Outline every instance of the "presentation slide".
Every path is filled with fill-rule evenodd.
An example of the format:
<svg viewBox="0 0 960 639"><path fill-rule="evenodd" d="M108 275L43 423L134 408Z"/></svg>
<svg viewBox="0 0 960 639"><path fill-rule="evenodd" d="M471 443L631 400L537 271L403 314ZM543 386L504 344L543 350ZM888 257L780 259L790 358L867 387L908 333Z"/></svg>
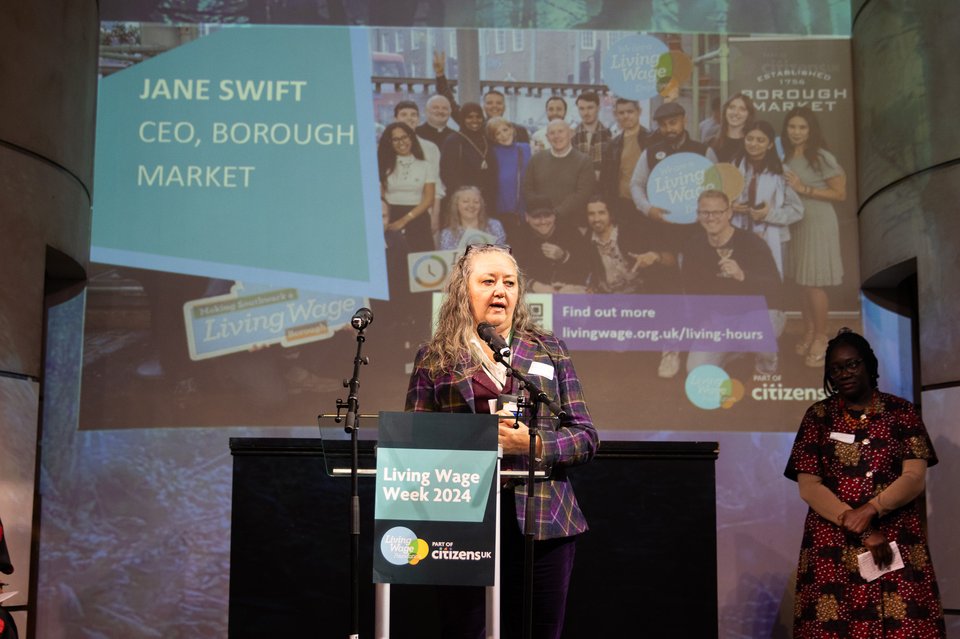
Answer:
<svg viewBox="0 0 960 639"><path fill-rule="evenodd" d="M829 304L829 335L842 326L859 327L851 80L846 40L728 37L716 56L692 56L718 36L607 31L114 23L102 48L94 199L93 276L88 288L81 429L309 425L344 397L358 343L349 319L361 306L371 308L375 321L364 331L361 411L402 410L414 354L426 339L451 267L471 242L509 244L530 286L528 301L535 318L569 345L596 422L606 429L793 431L806 407L823 396L822 342L813 333L811 299ZM584 158L576 175L558 165L558 118L568 124L570 152ZM792 154L799 126L817 152ZM846 193L832 199L810 195L807 184L824 193L842 183ZM134 44L140 55L118 55L119 43Z"/></svg>

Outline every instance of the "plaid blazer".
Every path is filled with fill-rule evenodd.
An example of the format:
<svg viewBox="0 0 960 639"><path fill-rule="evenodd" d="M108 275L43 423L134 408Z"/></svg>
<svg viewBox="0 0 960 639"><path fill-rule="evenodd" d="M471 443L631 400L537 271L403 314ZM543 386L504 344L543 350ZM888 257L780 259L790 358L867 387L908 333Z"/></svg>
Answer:
<svg viewBox="0 0 960 639"><path fill-rule="evenodd" d="M593 163L594 170L599 173L601 170L606 146L611 140L613 136L611 130L602 124L602 122L598 122L596 130L588 143L588 133L582 123L577 126L572 139L572 145L590 158Z"/></svg>
<svg viewBox="0 0 960 639"><path fill-rule="evenodd" d="M552 335L544 335L539 341L515 336L511 343L511 366L537 383L549 397L557 399L566 414L561 422L553 418L539 420L544 465L553 469L550 478L535 482L535 539L539 540L570 536L584 532L588 527L566 474L566 467L590 461L599 446L599 438L588 411L581 386L565 344ZM427 351L424 346L417 354L407 394L405 410L431 412L476 412L472 382L464 373L469 364L469 356L465 355L455 369L433 378L420 364ZM526 503L526 485L521 483L515 490L517 519L523 531ZM552 376L530 374L530 366L537 361L553 372Z"/></svg>

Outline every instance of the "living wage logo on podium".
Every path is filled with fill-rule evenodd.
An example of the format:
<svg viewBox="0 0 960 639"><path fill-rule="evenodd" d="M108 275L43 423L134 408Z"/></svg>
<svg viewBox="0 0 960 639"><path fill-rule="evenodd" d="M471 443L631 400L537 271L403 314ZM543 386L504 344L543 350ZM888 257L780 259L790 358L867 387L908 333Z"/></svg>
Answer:
<svg viewBox="0 0 960 639"><path fill-rule="evenodd" d="M493 586L495 562L496 500L491 498L496 485L497 439L497 416L447 413L384 413L380 413L377 461L373 579L377 583L391 583Z"/></svg>
<svg viewBox="0 0 960 639"><path fill-rule="evenodd" d="M398 526L388 530L381 538L380 551L389 563L400 566L407 564L416 565L428 555L428 545L426 541L417 537L413 531L403 526Z"/></svg>

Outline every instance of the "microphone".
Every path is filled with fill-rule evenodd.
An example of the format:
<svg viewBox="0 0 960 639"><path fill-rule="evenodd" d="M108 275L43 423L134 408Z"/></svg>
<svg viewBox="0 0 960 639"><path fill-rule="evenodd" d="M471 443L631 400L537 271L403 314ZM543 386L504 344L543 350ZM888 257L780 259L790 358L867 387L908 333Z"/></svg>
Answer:
<svg viewBox="0 0 960 639"><path fill-rule="evenodd" d="M352 317L350 322L353 328L362 331L373 322L373 314L371 310L365 307L360 307Z"/></svg>
<svg viewBox="0 0 960 639"><path fill-rule="evenodd" d="M490 323L482 322L477 326L477 332L479 336L494 352L497 360L510 357L510 350L504 338L496 331L496 327Z"/></svg>
<svg viewBox="0 0 960 639"><path fill-rule="evenodd" d="M504 338L496 331L496 327L490 323L482 322L477 326L477 332L479 336L494 352L495 359L502 362L502 359L510 357L510 350ZM547 404L550 411L560 419L564 418L566 414L557 401L549 398L532 383L520 376L514 371L514 376L520 381L527 385L527 390L536 391L540 401Z"/></svg>

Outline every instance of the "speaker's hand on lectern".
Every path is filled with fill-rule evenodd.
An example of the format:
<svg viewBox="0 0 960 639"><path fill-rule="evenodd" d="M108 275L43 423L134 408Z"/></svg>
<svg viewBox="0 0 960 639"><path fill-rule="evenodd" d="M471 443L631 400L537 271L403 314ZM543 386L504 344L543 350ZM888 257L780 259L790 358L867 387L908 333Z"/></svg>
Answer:
<svg viewBox="0 0 960 639"><path fill-rule="evenodd" d="M496 413L500 417L499 424L499 442L505 454L524 454L529 452L530 440L529 428L522 422L518 422L514 414L504 408ZM538 436L537 441L537 456L541 456L542 442Z"/></svg>

